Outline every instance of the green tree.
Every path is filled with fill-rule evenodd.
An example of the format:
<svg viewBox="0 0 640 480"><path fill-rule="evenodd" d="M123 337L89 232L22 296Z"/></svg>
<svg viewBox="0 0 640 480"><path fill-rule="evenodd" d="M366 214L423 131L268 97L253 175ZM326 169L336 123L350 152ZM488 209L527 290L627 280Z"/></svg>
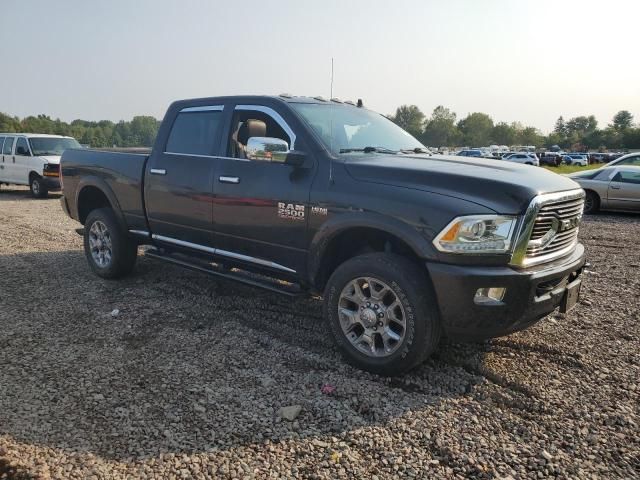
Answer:
<svg viewBox="0 0 640 480"><path fill-rule="evenodd" d="M463 135L463 142L467 145L474 147L487 145L490 143L492 131L494 126L493 121L487 114L476 112L470 114L465 118L458 122L458 127Z"/></svg>
<svg viewBox="0 0 640 480"><path fill-rule="evenodd" d="M633 123L633 115L629 111L625 110L621 110L613 117L613 121L612 126L616 131L623 131L628 129L632 127Z"/></svg>
<svg viewBox="0 0 640 480"><path fill-rule="evenodd" d="M419 137L422 135L424 128L425 115L416 105L404 105L397 108L395 115L389 117L392 121L415 137Z"/></svg>
<svg viewBox="0 0 640 480"><path fill-rule="evenodd" d="M491 135L491 137L496 144L509 146L514 145L517 141L517 132L515 128L505 122L498 122L493 128Z"/></svg>
<svg viewBox="0 0 640 480"><path fill-rule="evenodd" d="M427 122L422 136L422 140L425 145L437 147L446 146L455 146L460 140L460 133L455 123L456 119L456 114L447 108L438 105L433 111L431 117Z"/></svg>

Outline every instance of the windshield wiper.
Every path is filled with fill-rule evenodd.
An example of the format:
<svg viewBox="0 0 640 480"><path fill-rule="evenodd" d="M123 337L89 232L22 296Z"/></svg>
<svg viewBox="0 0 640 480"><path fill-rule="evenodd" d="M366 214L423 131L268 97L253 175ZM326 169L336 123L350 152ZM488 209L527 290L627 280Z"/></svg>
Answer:
<svg viewBox="0 0 640 480"><path fill-rule="evenodd" d="M350 153L354 152L373 153L386 153L395 154L399 153L395 150L389 149L385 147L380 147L369 146L362 148L348 148L340 149L338 153Z"/></svg>

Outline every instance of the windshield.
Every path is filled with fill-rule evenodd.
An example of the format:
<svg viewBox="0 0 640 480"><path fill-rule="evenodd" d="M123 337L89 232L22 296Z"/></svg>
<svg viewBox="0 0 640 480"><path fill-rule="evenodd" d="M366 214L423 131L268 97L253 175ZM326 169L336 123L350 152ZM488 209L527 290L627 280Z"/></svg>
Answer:
<svg viewBox="0 0 640 480"><path fill-rule="evenodd" d="M426 148L411 135L380 114L365 109L347 105L331 104L315 104L293 103L292 107L299 112L309 125L318 135L329 150L335 154L361 152L369 153L372 147L380 151L420 150L426 152Z"/></svg>
<svg viewBox="0 0 640 480"><path fill-rule="evenodd" d="M71 138L43 137L30 137L29 141L33 155L36 156L45 156L49 155L56 156L61 156L66 149L77 148L81 148L81 146L75 139Z"/></svg>

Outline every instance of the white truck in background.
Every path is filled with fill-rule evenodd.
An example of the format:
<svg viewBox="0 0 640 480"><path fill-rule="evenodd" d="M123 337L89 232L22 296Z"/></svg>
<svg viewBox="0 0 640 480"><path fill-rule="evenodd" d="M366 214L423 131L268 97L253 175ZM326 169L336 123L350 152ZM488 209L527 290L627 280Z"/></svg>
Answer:
<svg viewBox="0 0 640 480"><path fill-rule="evenodd" d="M47 197L49 190L60 190L59 165L61 156L64 151L71 148L81 148L80 144L72 137L53 135L22 133L0 133L0 184L29 185L32 197L39 198Z"/></svg>

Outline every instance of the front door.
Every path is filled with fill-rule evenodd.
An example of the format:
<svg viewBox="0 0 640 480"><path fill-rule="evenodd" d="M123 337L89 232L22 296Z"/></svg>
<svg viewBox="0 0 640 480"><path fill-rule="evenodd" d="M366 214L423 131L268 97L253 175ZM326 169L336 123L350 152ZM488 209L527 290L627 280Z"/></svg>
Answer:
<svg viewBox="0 0 640 480"><path fill-rule="evenodd" d="M29 183L29 175L32 170L34 170L40 174L42 173L42 166L38 168L34 166L33 158L31 155L28 143L26 137L17 137L14 152L15 163L14 164L14 181L19 184L28 185Z"/></svg>
<svg viewBox="0 0 640 480"><path fill-rule="evenodd" d="M245 149L250 137L276 138L285 141L290 149L295 148L296 136L279 112L270 107L251 105L236 105L229 130L227 157L220 157L214 180L215 199L213 211L215 238L219 253L252 264L263 265L290 273L294 271L301 272L304 266L310 187L313 175L313 158L308 158L310 164L303 167L295 167L285 163L283 158L256 159L248 158Z"/></svg>
<svg viewBox="0 0 640 480"><path fill-rule="evenodd" d="M611 181L608 188L608 206L613 209L630 210L635 210L640 211L640 173L639 169L632 170L631 168L620 168Z"/></svg>
<svg viewBox="0 0 640 480"><path fill-rule="evenodd" d="M208 252L212 252L212 219L213 177L216 160L214 153L218 153L224 106L214 105L208 106L184 108L176 114L165 146L156 145L147 165L145 175L145 195L146 209L150 228L155 240L161 242Z"/></svg>

